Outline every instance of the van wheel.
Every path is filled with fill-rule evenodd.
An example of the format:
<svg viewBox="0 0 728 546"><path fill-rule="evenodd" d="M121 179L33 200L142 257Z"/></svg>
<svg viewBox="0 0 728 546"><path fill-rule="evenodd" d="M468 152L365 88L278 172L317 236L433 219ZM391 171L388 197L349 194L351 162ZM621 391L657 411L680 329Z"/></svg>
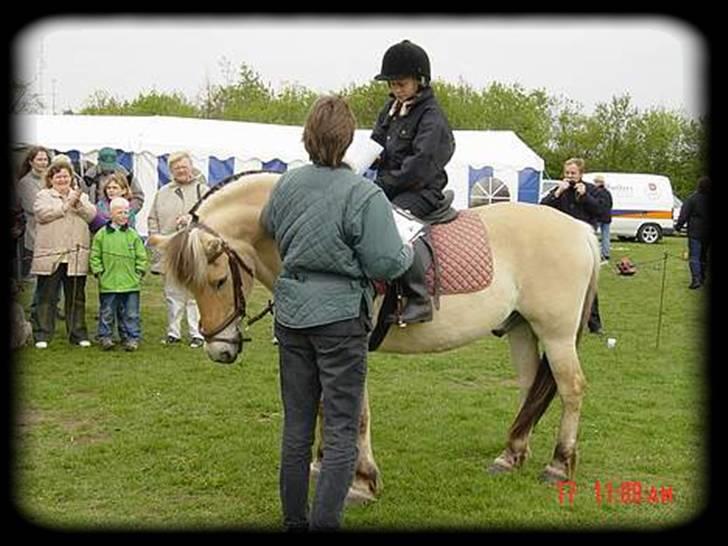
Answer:
<svg viewBox="0 0 728 546"><path fill-rule="evenodd" d="M657 243L662 237L662 230L660 226L656 224L643 224L639 229L637 233L637 240L642 243L651 244Z"/></svg>

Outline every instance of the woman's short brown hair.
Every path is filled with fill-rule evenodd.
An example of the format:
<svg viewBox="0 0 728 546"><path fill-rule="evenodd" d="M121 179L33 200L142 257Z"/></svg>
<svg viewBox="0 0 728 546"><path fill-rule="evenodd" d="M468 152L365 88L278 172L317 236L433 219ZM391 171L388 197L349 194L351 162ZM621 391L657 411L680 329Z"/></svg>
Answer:
<svg viewBox="0 0 728 546"><path fill-rule="evenodd" d="M307 117L304 129L303 138L304 146L312 162L319 165L336 168L342 165L342 160L347 149L352 142L356 124L356 119L349 105L341 96L322 96L315 101Z"/></svg>
<svg viewBox="0 0 728 546"><path fill-rule="evenodd" d="M55 174L62 170L67 170L71 178L71 188L76 188L76 183L73 169L70 163L63 161L58 162L50 165L46 171L44 176L45 180L45 188L52 188L52 184L51 180Z"/></svg>

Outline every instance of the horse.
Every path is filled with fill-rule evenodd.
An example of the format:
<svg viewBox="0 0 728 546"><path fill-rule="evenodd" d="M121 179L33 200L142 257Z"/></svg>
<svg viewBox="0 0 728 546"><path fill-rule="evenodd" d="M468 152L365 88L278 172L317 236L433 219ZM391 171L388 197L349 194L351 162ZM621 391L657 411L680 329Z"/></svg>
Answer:
<svg viewBox="0 0 728 546"><path fill-rule="evenodd" d="M554 454L540 477L548 483L574 479L577 457L577 436L582 401L586 382L576 350L597 289L600 260L599 247L593 231L588 225L550 207L517 203L502 203L471 209L487 227L494 268L492 282L485 290L470 293L441 295L431 322L391 328L380 345L379 351L409 354L447 351L493 334L508 335L511 360L517 370L520 394L518 410L503 450L488 467L491 474L507 473L520 468L528 457L530 433L558 391L563 406ZM256 279L271 292L282 265L275 241L259 226L259 217L280 174L254 171L215 187L194 206L185 228L169 236L151 235L149 244L163 254L167 274L192 293L200 310L200 330L206 339L205 352L212 361L233 363L243 351L243 337L238 323L247 315L246 301ZM359 435L359 454L349 500L365 502L376 498L383 484L371 448L369 396L365 387ZM318 448L311 472L318 468L322 449ZM373 308L375 316L382 304L378 297ZM539 357L539 342L544 354Z"/></svg>

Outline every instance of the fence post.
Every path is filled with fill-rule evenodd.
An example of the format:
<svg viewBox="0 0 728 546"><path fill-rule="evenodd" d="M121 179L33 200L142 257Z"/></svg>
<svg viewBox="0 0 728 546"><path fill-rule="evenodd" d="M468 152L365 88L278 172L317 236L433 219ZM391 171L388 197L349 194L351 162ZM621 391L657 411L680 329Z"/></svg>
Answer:
<svg viewBox="0 0 728 546"><path fill-rule="evenodd" d="M656 339L656 349L659 349L659 345L662 319L665 288L666 276L666 269L668 254L669 253L665 252L663 257L662 278L661 288L660 301L658 316L658 323Z"/></svg>

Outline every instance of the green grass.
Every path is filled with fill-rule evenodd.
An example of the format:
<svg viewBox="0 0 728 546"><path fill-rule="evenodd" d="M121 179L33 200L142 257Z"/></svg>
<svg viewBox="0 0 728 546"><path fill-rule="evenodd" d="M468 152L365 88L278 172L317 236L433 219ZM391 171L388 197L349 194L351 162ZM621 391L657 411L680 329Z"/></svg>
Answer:
<svg viewBox="0 0 728 546"><path fill-rule="evenodd" d="M610 266L601 268L600 305L606 336L618 339L615 350L607 350L604 337L585 335L579 351L588 382L581 423L575 503L560 503L557 488L540 483L537 478L552 454L560 411L558 399L540 422L532 439L532 456L520 472L492 478L485 468L501 450L516 409L518 392L506 341L491 338L448 353L420 356L370 355L369 380L374 452L383 475L384 489L377 502L347 509L344 528L374 530L485 529L665 529L688 522L706 507L709 482L706 455L708 440L704 310L706 291L688 291L688 265L681 257L686 244L685 238L668 238L655 246L613 241L613 262L627 254L640 268L635 277L619 277ZM279 529L278 466L281 421L276 347L272 345L270 316L255 325L242 362L228 367L210 362L201 350L160 345L166 322L160 279L149 276L142 293L144 341L136 354L70 347L64 339L61 323L48 351L24 348L14 361L13 497L21 516L37 524L58 529ZM644 489L672 487L672 502L635 504L616 502L598 504L594 492L595 482L613 486L617 500L622 482L638 481ZM664 252L668 253L660 344L656 347ZM93 332L97 301L95 282L88 282L88 325ZM249 305L252 313L262 308L269 295L258 286Z"/></svg>

